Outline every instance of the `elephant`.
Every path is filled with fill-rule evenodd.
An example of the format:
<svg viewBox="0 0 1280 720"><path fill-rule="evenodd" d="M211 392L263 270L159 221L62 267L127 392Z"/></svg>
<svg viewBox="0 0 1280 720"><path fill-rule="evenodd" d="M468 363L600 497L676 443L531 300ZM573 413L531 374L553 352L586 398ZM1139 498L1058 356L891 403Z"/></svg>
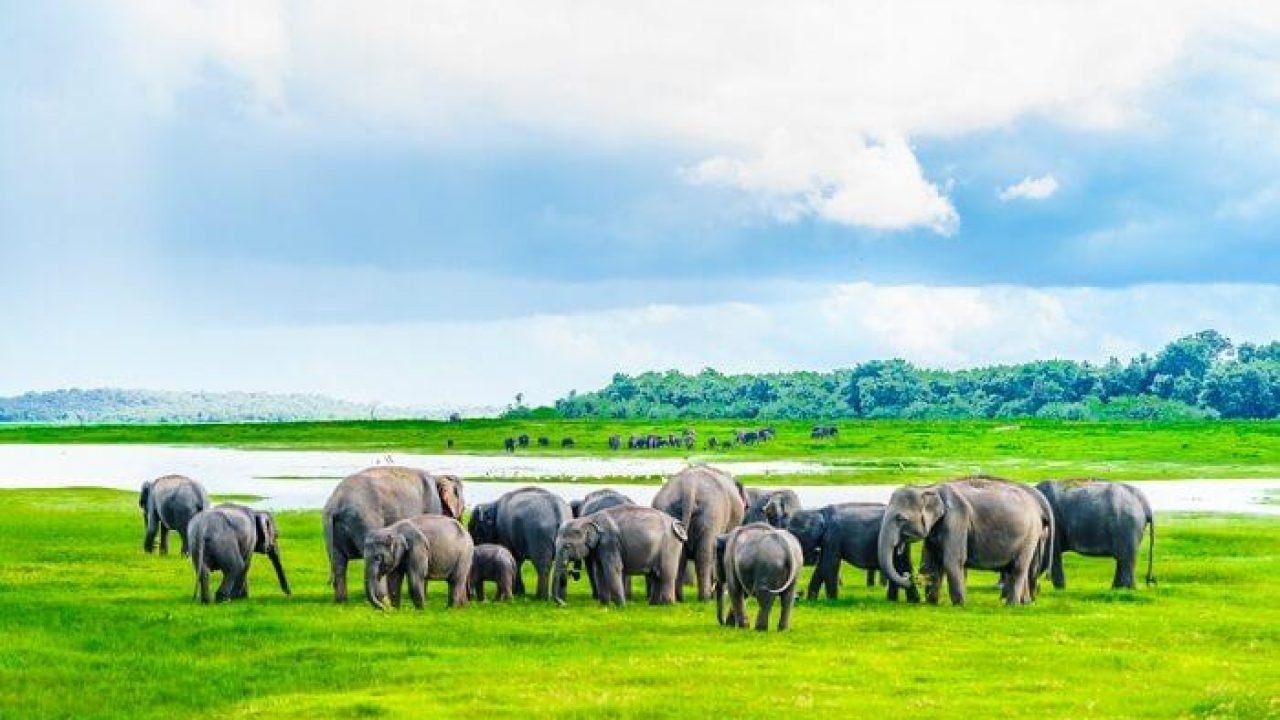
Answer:
<svg viewBox="0 0 1280 720"><path fill-rule="evenodd" d="M456 519L440 515L424 514L394 523L387 527L370 531L365 538L362 551L366 562L365 583L367 600L377 609L386 609L387 605L399 608L402 583L407 576L410 596L416 609L423 609L426 596L426 580L431 579L446 579L449 587L448 607L462 607L467 605L469 584L474 548L471 537Z"/></svg>
<svg viewBox="0 0 1280 720"><path fill-rule="evenodd" d="M371 531L380 529L396 522L423 514L436 514L458 519L462 517L465 507L462 480L452 475L432 475L423 470L397 466L379 466L365 469L342 480L326 502L322 515L327 554L330 562L330 580L333 585L336 603L347 602L347 566L350 560L361 558L365 536Z"/></svg>
<svg viewBox="0 0 1280 720"><path fill-rule="evenodd" d="M279 552L279 530L272 514L235 503L223 503L197 514L188 525L191 547L190 557L196 576L196 592L202 604L210 603L209 577L212 571L220 571L224 576L215 594L218 602L248 597L248 575L253 553L264 554L271 560L281 589L286 596L291 593Z"/></svg>
<svg viewBox="0 0 1280 720"><path fill-rule="evenodd" d="M1148 586L1157 583L1153 571L1153 559L1155 540L1155 518L1146 495L1133 485L1091 479L1040 482L1036 487L1047 499L1053 511L1056 531L1052 552L1051 577L1055 589L1066 588L1061 558L1064 552L1073 551L1086 556L1115 558L1115 564L1112 588L1133 588L1135 584L1135 570L1144 530L1149 530L1148 561L1145 581Z"/></svg>
<svg viewBox="0 0 1280 720"><path fill-rule="evenodd" d="M635 504L631 498L611 488L606 488L590 492L580 500L574 500L570 502L573 517L578 518L613 506Z"/></svg>
<svg viewBox="0 0 1280 720"><path fill-rule="evenodd" d="M755 626L756 631L767 631L774 598L781 599L781 606L778 631L789 630L791 610L794 604L799 574L803 566L803 552L796 537L787 531L775 528L765 523L750 523L736 528L716 539L715 554L719 577L716 583L716 601L717 621L722 625L746 628L745 598L750 595L755 597L759 606ZM724 596L729 594L730 610L727 619L724 612Z"/></svg>
<svg viewBox="0 0 1280 720"><path fill-rule="evenodd" d="M1054 532L1053 513L1043 495L1030 486L986 476L973 476L929 486L905 486L894 491L886 508L878 539L879 568L890 582L907 588L913 581L897 569L896 556L907 543L923 541L921 570L926 579L926 600L936 605L943 575L947 582L952 604L963 605L966 599L966 567L1001 572L1002 597L1008 605L1034 601L1037 577L1048 569Z"/></svg>
<svg viewBox="0 0 1280 720"><path fill-rule="evenodd" d="M790 515L803 508L798 495L791 489L749 488L747 492L748 504L743 523L764 522L778 528L785 528Z"/></svg>
<svg viewBox="0 0 1280 720"><path fill-rule="evenodd" d="M143 483L141 488L139 502L146 527L143 546L145 553L154 552L156 535L159 534L161 555L168 555L168 534L170 530L176 531L181 539L181 555L189 555L189 536L188 525L192 518L212 505L207 492L200 483L181 475L168 475Z"/></svg>
<svg viewBox="0 0 1280 720"><path fill-rule="evenodd" d="M533 487L525 487L506 493L493 503L484 503L476 506L470 518L468 527L475 543L498 543L508 548L515 559L517 570L514 590L517 595L525 595L525 588L519 569L525 560L531 561L537 570L537 583L536 598L545 600L551 598L549 582L554 556L556 533L560 525L573 518L571 508L564 499L544 489Z"/></svg>
<svg viewBox="0 0 1280 720"><path fill-rule="evenodd" d="M814 600L825 585L827 599L838 599L839 575L841 560L867 571L867 587L874 586L876 570L879 566L878 542L886 505L878 503L851 502L835 504L812 510L800 510L791 515L786 527L799 541L806 564L817 565L808 585L807 599ZM912 573L909 547L904 544L895 551L893 563L899 573L908 575ZM906 587L908 602L919 602L919 592L913 584ZM890 582L887 589L888 600L898 600L899 586Z"/></svg>
<svg viewBox="0 0 1280 720"><path fill-rule="evenodd" d="M711 600L715 573L715 538L740 525L746 510L747 502L745 489L728 472L701 465L696 465L687 468L672 476L656 494L652 502L653 507L681 520L687 531L686 555L695 562L698 600ZM682 599L684 578L682 576L677 586L677 599Z"/></svg>
<svg viewBox="0 0 1280 720"><path fill-rule="evenodd" d="M508 549L498 544L485 543L475 545L468 582L468 593L471 599L484 601L484 583L489 580L495 584L495 601L507 601L512 599L517 567L515 560Z"/></svg>
<svg viewBox="0 0 1280 720"><path fill-rule="evenodd" d="M566 564L573 562L586 562L598 584L596 596L602 604L626 605L627 592L623 581L631 575L645 575L650 605L674 604L687 533L683 524L662 511L638 505L617 505L571 520L560 526L555 539L555 600L562 606L564 602Z"/></svg>

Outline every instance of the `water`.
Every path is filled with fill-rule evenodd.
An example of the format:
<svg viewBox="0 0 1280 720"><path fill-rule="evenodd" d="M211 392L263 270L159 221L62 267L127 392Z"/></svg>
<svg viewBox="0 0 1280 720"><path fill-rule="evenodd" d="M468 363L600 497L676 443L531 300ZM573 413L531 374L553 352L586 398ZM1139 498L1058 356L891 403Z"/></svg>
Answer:
<svg viewBox="0 0 1280 720"><path fill-rule="evenodd" d="M648 485L613 485L639 503L649 504L663 477L684 467L684 461L672 458L609 458L445 455L393 455L352 452L270 451L139 445L0 445L0 488L103 487L136 491L142 482L172 472L199 479L213 495L253 495L265 498L261 505L273 509L314 509L321 508L339 479L371 465L395 463L468 477L465 488L467 503L487 502L514 488L537 484L570 500L610 485L609 478L634 477L648 478ZM1280 515L1280 479L1248 480L1137 481L1158 512L1202 512ZM894 486L876 485L845 485L841 486L792 486L807 507L846 501L886 501ZM721 462L716 465L736 474L822 474L830 469L818 463L789 461ZM530 483L527 478L571 477L572 483Z"/></svg>

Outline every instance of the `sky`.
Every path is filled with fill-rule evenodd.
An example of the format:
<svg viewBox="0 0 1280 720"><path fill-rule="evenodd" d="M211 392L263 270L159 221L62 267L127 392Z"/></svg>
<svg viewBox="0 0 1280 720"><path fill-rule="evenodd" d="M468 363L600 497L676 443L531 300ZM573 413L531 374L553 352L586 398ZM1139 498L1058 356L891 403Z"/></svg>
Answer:
<svg viewBox="0 0 1280 720"><path fill-rule="evenodd" d="M895 356L929 367L962 367L1054 357L1096 361L1153 351L1177 336L1213 326L1236 340L1280 340L1280 4L1269 2L737 2L335 2L134 0L36 3L0 0L0 365L0 394L75 386L314 392L360 401L437 406L505 404L518 392L535 404L605 384L615 371L829 369Z"/></svg>

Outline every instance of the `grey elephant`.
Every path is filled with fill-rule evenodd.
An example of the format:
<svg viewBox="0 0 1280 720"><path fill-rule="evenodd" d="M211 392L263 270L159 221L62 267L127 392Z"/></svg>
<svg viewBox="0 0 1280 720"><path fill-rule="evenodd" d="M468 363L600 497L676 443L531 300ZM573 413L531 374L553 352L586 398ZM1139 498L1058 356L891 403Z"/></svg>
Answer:
<svg viewBox="0 0 1280 720"><path fill-rule="evenodd" d="M1053 511L1055 530L1050 577L1056 589L1066 588L1061 555L1069 550L1091 557L1112 557L1115 561L1112 588L1133 588L1135 584L1135 570L1144 531L1149 530L1148 561L1145 581L1149 585L1154 584L1153 559L1155 540L1155 519L1149 501L1142 491L1131 485L1093 479L1040 482L1036 487L1048 501Z"/></svg>
<svg viewBox="0 0 1280 720"><path fill-rule="evenodd" d="M526 487L508 492L492 503L479 504L473 510L468 527L475 543L497 543L509 548L516 562L515 594L525 595L525 588L519 569L527 559L537 570L536 598L551 599L550 579L555 550L556 533L560 525L573 518L571 508L564 499L542 488Z"/></svg>
<svg viewBox="0 0 1280 720"><path fill-rule="evenodd" d="M942 579L946 579L952 604L963 605L966 598L966 567L1000 572L1002 596L1007 604L1029 603L1034 599L1036 578L1048 569L1054 531L1053 514L1044 497L1033 487L981 475L928 486L909 486L896 489L889 500L877 542L880 569L890 582L907 588L913 581L897 570L895 559L904 544L923 540L921 570L926 579L926 600L937 603Z"/></svg>
<svg viewBox="0 0 1280 720"><path fill-rule="evenodd" d="M369 532L421 514L437 514L457 519L462 517L465 507L462 481L456 477L448 475L433 475L419 469L395 466L380 466L369 468L352 475L340 482L327 501L322 514L326 548L330 564L330 578L337 603L348 601L347 567L350 560L362 558L364 541Z"/></svg>
<svg viewBox="0 0 1280 720"><path fill-rule="evenodd" d="M613 506L634 504L633 500L626 495L611 488L605 488L590 492L581 499L570 501L573 518L578 518Z"/></svg>
<svg viewBox="0 0 1280 720"><path fill-rule="evenodd" d="M189 554L188 523L199 513L212 506L207 491L200 483L182 475L167 475L142 484L139 505L142 511L146 528L143 545L144 551L151 554L154 550L156 537L159 533L160 555L168 554L168 534L171 530L177 532L181 539L181 553L185 556Z"/></svg>
<svg viewBox="0 0 1280 720"><path fill-rule="evenodd" d="M817 598L820 590L825 587L827 599L838 599L839 573L842 560L867 571L867 586L874 586L875 572L879 565L878 542L886 505L878 503L849 502L830 505L816 509L799 510L791 515L786 528L799 540L806 564L817 565L808 585L807 596L810 601ZM895 550L893 561L895 569L902 575L912 575L909 545L903 544ZM919 592L913 584L906 588L907 599L911 602L919 602ZM900 590L898 584L890 583L887 589L887 598L896 601Z"/></svg>
<svg viewBox="0 0 1280 720"><path fill-rule="evenodd" d="M715 538L741 525L747 504L746 491L728 472L700 465L686 468L669 479L653 498L652 506L681 521L687 532L686 555L694 561L699 600L711 600L715 573ZM677 599L682 599L684 578L682 576L677 586Z"/></svg>
<svg viewBox="0 0 1280 720"><path fill-rule="evenodd" d="M365 583L367 600L376 608L399 607L403 582L407 579L410 596L416 609L423 609L426 597L426 580L431 579L445 579L449 588L448 607L462 607L468 604L468 583L473 559L474 547L470 536L457 520L440 515L419 515L370 532L365 539L362 552L366 564Z"/></svg>
<svg viewBox="0 0 1280 720"><path fill-rule="evenodd" d="M564 578L568 563L586 562L598 584L596 595L601 603L625 605L627 594L624 582L629 576L642 575L646 578L649 604L660 605L674 603L687 534L682 523L662 511L637 505L621 505L608 508L567 522L559 528L555 542L555 578ZM564 583L557 581L555 600L564 605Z"/></svg>
<svg viewBox="0 0 1280 720"><path fill-rule="evenodd" d="M271 513L257 510L236 503L223 503L197 514L188 525L191 547L190 557L196 576L196 592L201 602L207 604L211 601L209 583L211 571L222 572L223 578L215 594L219 602L248 596L248 575L253 553L264 554L271 560L281 589L286 596L291 594L280 556L278 527Z"/></svg>
<svg viewBox="0 0 1280 720"><path fill-rule="evenodd" d="M803 507L798 495L792 489L748 488L747 493L748 506L742 523L764 522L778 528L785 528L791 515Z"/></svg>
<svg viewBox="0 0 1280 720"><path fill-rule="evenodd" d="M475 545L468 583L468 592L471 599L482 601L485 599L484 590L484 582L492 582L495 586L495 601L507 601L512 599L517 567L514 558L508 549L500 545L489 543Z"/></svg>
<svg viewBox="0 0 1280 720"><path fill-rule="evenodd" d="M775 528L765 523L751 523L734 529L716 540L715 554L719 572L716 589L717 621L722 625L746 627L745 598L752 595L759 605L754 629L762 632L768 629L771 610L775 598L781 601L778 630L789 630L791 610L794 604L799 576L803 563L803 553L798 540L788 531ZM730 609L727 618L724 611L724 594L729 595Z"/></svg>

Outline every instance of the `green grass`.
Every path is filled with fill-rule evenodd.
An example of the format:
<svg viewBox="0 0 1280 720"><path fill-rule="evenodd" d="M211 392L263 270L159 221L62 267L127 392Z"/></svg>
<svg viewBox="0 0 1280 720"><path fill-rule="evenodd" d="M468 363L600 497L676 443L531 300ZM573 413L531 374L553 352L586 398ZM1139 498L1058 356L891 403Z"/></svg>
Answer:
<svg viewBox="0 0 1280 720"><path fill-rule="evenodd" d="M712 435L725 440L734 428L761 427L761 421L707 421L471 420L460 423L409 421L256 424L75 426L0 426L0 443L151 443L269 449L350 450L385 453L443 453L451 437L455 453L501 454L503 438L524 433L552 438L552 447L520 450L521 455L652 457L688 457L694 460L802 459L827 464L836 472L787 481L811 483L897 483L909 480L934 480L978 471L1033 480L1048 477L1100 475L1118 479L1236 478L1280 477L1280 422L1217 421L1150 423L1135 422L995 421L841 421L839 438L817 441L809 439L810 422L777 422L778 439L770 443L712 451L702 445ZM610 452L606 446L609 435L679 432L685 426L696 428L700 446L690 454L682 449ZM561 437L574 437L577 446L569 450L558 447Z"/></svg>
<svg viewBox="0 0 1280 720"><path fill-rule="evenodd" d="M317 512L282 513L283 553L296 594L285 599L272 584L269 563L255 562L251 600L206 608L191 602L192 572L182 557L150 557L141 553L142 522L132 494L99 490L0 491L0 717L185 717L207 712L232 717L533 716L604 717L928 716L1073 717L1275 717L1280 710L1280 520L1194 516L1160 517L1156 588L1117 592L1105 589L1111 572L1108 562L1069 557L1067 591L1047 590L1032 608L1000 608L987 573L972 574L968 608L891 605L847 571L842 600L798 606L792 633L762 635L717 627L711 604L600 609L575 585L567 609L531 601L445 610L442 584L432 584L427 611L376 612L360 602L341 608L331 604Z"/></svg>

